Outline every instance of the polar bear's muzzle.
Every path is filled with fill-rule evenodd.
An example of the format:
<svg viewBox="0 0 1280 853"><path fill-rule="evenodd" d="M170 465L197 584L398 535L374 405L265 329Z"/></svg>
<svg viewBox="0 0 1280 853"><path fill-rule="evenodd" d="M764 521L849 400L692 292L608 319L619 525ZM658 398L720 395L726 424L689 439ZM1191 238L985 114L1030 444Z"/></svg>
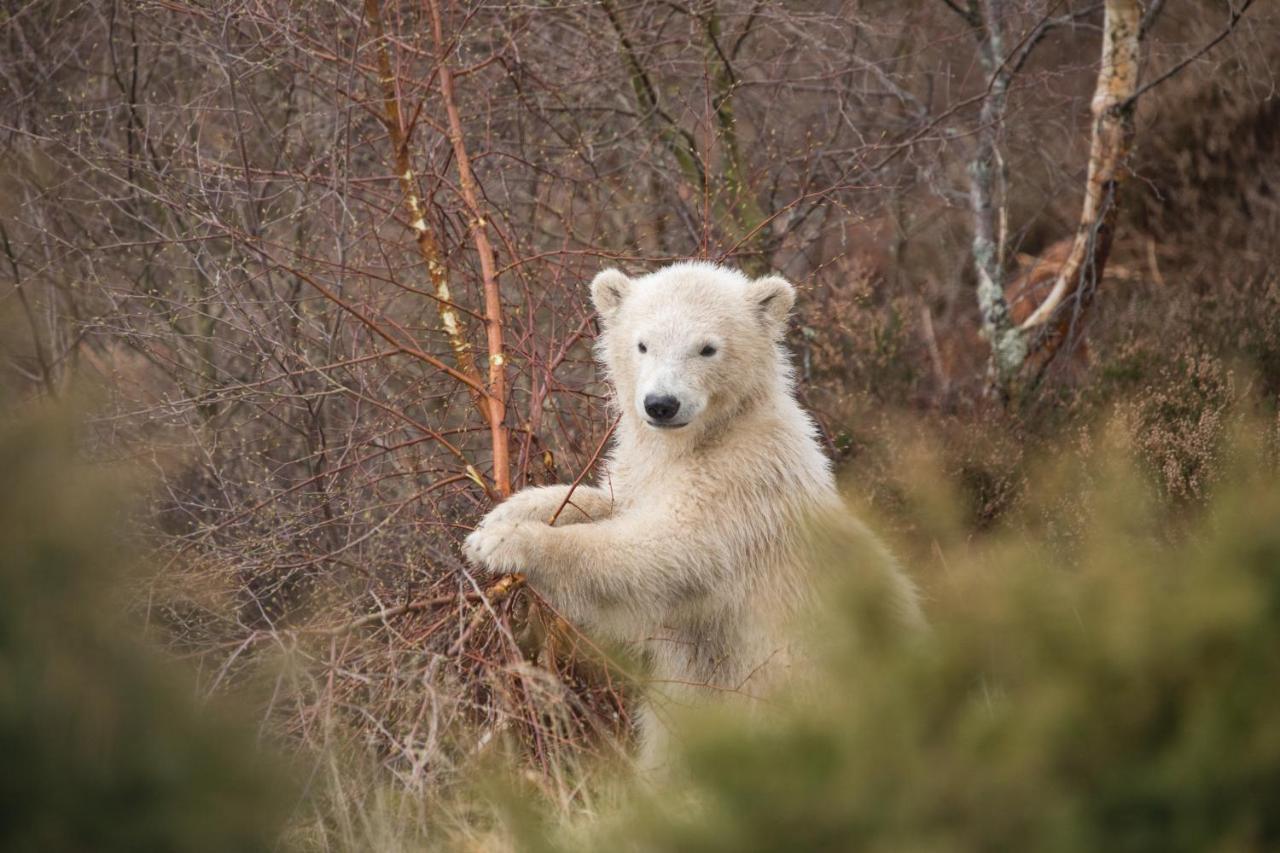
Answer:
<svg viewBox="0 0 1280 853"><path fill-rule="evenodd" d="M650 359L651 363L642 366L636 379L633 403L635 413L649 426L656 429L674 429L688 425L697 420L707 405L707 398L696 381L692 382L684 364L655 364L656 359Z"/></svg>
<svg viewBox="0 0 1280 853"><path fill-rule="evenodd" d="M689 421L685 420L677 421L676 418L681 409L681 403L677 397L667 394L651 394L645 396L643 402L644 411L649 424L654 427L671 429L686 426Z"/></svg>

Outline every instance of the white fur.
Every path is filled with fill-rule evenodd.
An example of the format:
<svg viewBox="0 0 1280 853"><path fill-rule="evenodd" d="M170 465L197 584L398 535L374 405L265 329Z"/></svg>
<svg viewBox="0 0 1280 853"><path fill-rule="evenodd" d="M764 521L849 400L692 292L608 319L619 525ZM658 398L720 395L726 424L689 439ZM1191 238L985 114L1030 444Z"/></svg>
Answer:
<svg viewBox="0 0 1280 853"><path fill-rule="evenodd" d="M790 620L811 596L815 566L806 527L816 519L832 519L861 538L869 536L844 508L813 424L794 399L791 374L781 343L795 290L781 277L750 280L739 272L704 263L681 263L633 280L613 269L598 274L591 291L603 324L597 351L613 385L621 415L607 469L598 486L579 486L553 529L546 523L569 491L565 486L525 489L496 508L467 539L466 554L474 562L497 572L524 571L532 585L569 620L611 638L640 644L650 657L652 682L641 720L644 760L651 765L661 760L666 729L657 719L667 702L689 703L726 695L760 695L791 664ZM681 399L680 429L658 429L648 424L643 397L656 391ZM887 558L883 562L905 618L916 619L915 594ZM716 354L701 355L709 343Z"/></svg>

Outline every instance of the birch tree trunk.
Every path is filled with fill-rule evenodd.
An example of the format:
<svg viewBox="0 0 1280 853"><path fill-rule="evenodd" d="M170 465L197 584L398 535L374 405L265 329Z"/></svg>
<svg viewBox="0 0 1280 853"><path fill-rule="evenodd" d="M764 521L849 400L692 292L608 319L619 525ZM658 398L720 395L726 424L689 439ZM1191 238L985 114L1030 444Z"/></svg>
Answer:
<svg viewBox="0 0 1280 853"><path fill-rule="evenodd" d="M1003 22L1005 15L1004 0L983 0L980 7L976 3L970 6L971 23L979 33L981 62L988 76L988 92L980 110L977 148L970 164L970 201L974 230L972 244L983 333L991 347L991 369L993 382L1002 389L1017 372L1026 357L1026 340L1013 325L1003 291L1004 241L1004 200L1002 190L1005 184L1003 162L998 153L999 134L1003 124L1010 76L1004 58Z"/></svg>
<svg viewBox="0 0 1280 853"><path fill-rule="evenodd" d="M1072 247L1047 297L1021 325L1020 332L1032 337L1033 363L1026 372L1034 383L1071 332L1094 295L1108 261L1114 236L1118 191L1128 176L1126 161L1134 140L1133 97L1139 88L1141 9L1137 0L1108 0L1105 9L1102 63L1092 103L1093 125L1083 208Z"/></svg>
<svg viewBox="0 0 1280 853"><path fill-rule="evenodd" d="M1142 12L1139 0L1106 0L1101 65L1092 102L1093 125L1083 208L1071 250L1046 298L1021 325L1014 326L1003 291L1004 218L1003 169L997 148L1011 76L1025 57L1025 48L1017 61L1004 54L1002 23L1004 16L1003 0L981 0L970 4L966 17L979 34L982 63L988 74L988 93L983 103L976 151L970 165L970 198L974 230L972 246L983 332L991 347L990 374L992 389L1003 399L1015 398L1036 382L1081 317L1100 280L1110 252L1114 231L1118 189L1127 175L1124 163L1134 137L1133 104L1139 81Z"/></svg>

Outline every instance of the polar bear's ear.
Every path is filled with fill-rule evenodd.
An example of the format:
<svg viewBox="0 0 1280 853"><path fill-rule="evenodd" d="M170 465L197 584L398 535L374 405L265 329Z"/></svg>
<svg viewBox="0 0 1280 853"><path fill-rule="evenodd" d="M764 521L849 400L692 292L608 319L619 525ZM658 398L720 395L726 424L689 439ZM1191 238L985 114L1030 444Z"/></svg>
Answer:
<svg viewBox="0 0 1280 853"><path fill-rule="evenodd" d="M796 296L794 287L780 276L768 276L752 281L748 287L748 297L770 331L780 335L785 328L788 315L794 304Z"/></svg>
<svg viewBox="0 0 1280 853"><path fill-rule="evenodd" d="M616 269L611 268L600 272L596 275L591 284L591 294L593 303L601 317L607 321L613 318L616 314L630 289L632 282L626 275Z"/></svg>

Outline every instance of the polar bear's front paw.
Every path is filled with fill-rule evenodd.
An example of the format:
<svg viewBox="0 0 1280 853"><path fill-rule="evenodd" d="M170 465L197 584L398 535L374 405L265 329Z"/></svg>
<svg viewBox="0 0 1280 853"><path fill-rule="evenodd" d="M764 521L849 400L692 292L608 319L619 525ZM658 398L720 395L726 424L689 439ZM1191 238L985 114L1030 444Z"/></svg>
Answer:
<svg viewBox="0 0 1280 853"><path fill-rule="evenodd" d="M527 570L533 559L533 543L541 528L549 530L546 526L531 521L519 521L507 523L485 524L473 531L465 540L464 553L470 562L496 573L507 573Z"/></svg>

